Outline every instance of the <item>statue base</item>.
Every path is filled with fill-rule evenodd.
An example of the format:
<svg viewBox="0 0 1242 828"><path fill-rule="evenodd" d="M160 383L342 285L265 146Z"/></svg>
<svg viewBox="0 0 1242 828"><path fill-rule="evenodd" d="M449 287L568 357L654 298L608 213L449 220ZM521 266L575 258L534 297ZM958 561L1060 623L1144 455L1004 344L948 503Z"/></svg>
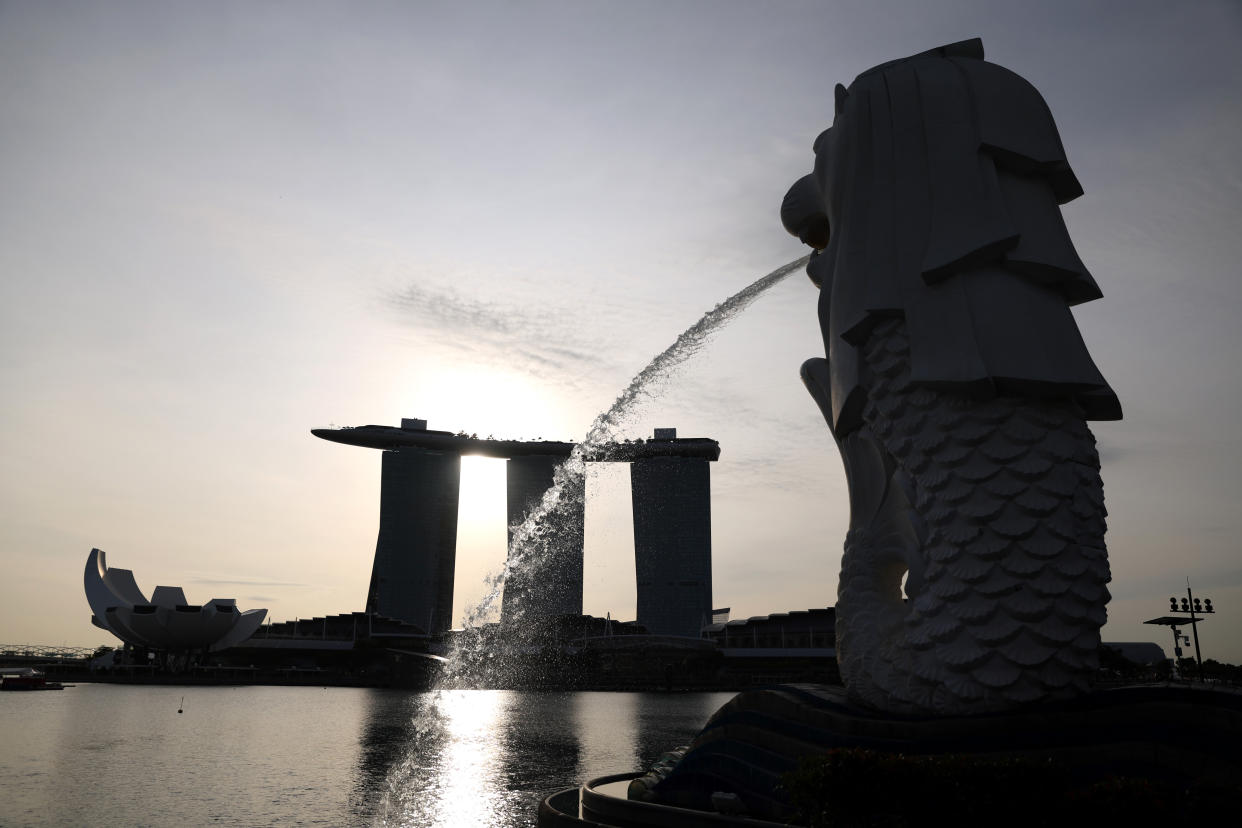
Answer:
<svg viewBox="0 0 1242 828"><path fill-rule="evenodd" d="M711 813L726 801L736 817L778 821L799 820L801 808L793 801L799 783L789 776L805 757L820 757L819 773L836 774L827 790L851 773L877 792L873 812L883 812L890 781L876 776L895 775L912 778L930 767L939 787L969 785L973 776L986 784L1007 773L1030 789L1051 785L1052 790L1030 790L1045 801L1091 789L1098 799L1100 785L1111 785L1113 798L1129 797L1136 785L1147 790L1209 789L1242 806L1242 691L1198 685L1142 685L1099 690L1074 701L1031 706L1008 712L953 718L900 717L864 710L850 703L841 687L795 684L739 694L712 717L681 760L665 774L649 774L630 783L628 799ZM1053 769L1066 786L1048 782Z"/></svg>

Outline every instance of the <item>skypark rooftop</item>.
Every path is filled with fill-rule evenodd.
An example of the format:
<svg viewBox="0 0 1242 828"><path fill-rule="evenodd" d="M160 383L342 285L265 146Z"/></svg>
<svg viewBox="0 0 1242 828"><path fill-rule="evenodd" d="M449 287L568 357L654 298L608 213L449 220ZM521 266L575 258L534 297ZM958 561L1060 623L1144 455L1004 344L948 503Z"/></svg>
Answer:
<svg viewBox="0 0 1242 828"><path fill-rule="evenodd" d="M501 458L525 456L568 456L574 447L575 443L556 441L531 441L485 438L426 429L424 420L404 419L401 427L380 425L313 429L310 433L319 438L349 445L385 450L393 450L410 446L440 452ZM657 429L655 438L633 442L609 443L592 452L588 459L593 461L624 462L653 457L684 457L718 461L720 450L718 442L707 438L676 438L676 429Z"/></svg>

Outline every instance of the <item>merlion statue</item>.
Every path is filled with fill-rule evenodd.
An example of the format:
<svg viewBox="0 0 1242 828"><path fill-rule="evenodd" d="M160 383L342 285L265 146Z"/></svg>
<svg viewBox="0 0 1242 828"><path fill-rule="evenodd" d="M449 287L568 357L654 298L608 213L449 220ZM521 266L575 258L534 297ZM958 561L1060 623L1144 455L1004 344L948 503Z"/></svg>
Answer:
<svg viewBox="0 0 1242 828"><path fill-rule="evenodd" d="M807 271L819 289L819 318L828 358L806 361L801 373L839 445L849 485L851 518L843 555L837 607L837 656L847 691L856 702L891 713L947 715L982 712L1082 694L1095 670L1110 581L1098 453L1086 420L1120 419L1120 404L1089 355L1068 307L1102 295L1069 238L1058 206L1082 194L1045 101L1021 76L985 60L977 38L877 66L835 91L835 120L814 144L814 172L794 184L781 208L785 227L815 249Z"/></svg>

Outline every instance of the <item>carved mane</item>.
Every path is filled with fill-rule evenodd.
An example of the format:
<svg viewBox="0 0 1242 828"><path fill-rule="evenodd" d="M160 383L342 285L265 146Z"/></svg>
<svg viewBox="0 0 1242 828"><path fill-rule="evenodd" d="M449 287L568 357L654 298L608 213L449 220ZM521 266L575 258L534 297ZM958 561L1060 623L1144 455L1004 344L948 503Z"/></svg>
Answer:
<svg viewBox="0 0 1242 828"><path fill-rule="evenodd" d="M883 317L904 316L911 338L912 381L931 387L960 390L979 397L1006 395L1073 398L1090 419L1119 419L1120 404L1089 356L1068 306L1101 297L1101 292L1074 249L1058 206L1082 194L1045 101L1035 88L1013 72L983 60L982 42L976 38L884 64L860 74L848 89L837 86L835 123L815 141L815 177L831 229L831 239L813 267L822 285L820 319L832 368L832 423L845 434L855 426L860 404L857 347Z"/></svg>

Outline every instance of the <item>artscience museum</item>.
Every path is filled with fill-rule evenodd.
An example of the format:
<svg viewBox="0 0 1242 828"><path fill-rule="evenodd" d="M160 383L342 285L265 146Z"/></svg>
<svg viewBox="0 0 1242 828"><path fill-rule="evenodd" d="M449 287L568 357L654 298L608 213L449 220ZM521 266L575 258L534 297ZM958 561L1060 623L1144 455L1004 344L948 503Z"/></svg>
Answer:
<svg viewBox="0 0 1242 828"><path fill-rule="evenodd" d="M215 598L202 605L189 604L181 587L157 585L148 600L138 587L131 570L107 568L105 553L96 547L89 554L84 573L84 586L94 625L109 632L129 645L168 651L222 650L240 643L251 637L266 617L267 609L239 611L234 599Z"/></svg>

